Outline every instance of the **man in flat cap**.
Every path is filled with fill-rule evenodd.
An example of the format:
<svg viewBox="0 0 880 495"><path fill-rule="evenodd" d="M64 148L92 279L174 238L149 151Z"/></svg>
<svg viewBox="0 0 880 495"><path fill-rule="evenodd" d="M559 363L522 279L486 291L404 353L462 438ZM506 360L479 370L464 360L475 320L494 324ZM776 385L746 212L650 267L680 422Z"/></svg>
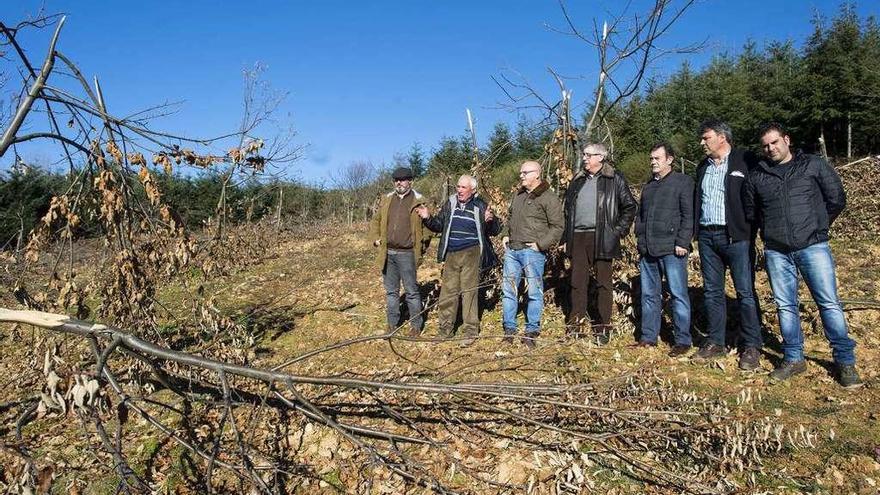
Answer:
<svg viewBox="0 0 880 495"><path fill-rule="evenodd" d="M377 264L382 271L387 305L386 313L389 332L396 329L400 323L400 286L402 281L409 314L410 336L417 336L421 333L424 322L421 299L417 282L416 269L427 247L430 238L416 210L425 202L423 196L412 189L413 172L408 168L401 167L394 170L392 174L394 190L381 198L379 208L372 220L369 235L369 240L377 250Z"/></svg>

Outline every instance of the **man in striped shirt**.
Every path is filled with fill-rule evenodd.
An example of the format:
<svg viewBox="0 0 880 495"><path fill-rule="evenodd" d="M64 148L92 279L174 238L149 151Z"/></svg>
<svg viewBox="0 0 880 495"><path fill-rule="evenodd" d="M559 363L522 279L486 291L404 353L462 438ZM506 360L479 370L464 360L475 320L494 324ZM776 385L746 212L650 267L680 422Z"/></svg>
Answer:
<svg viewBox="0 0 880 495"><path fill-rule="evenodd" d="M753 153L732 147L733 138L731 128L726 123L716 120L708 120L700 126L700 139L707 156L698 166L694 201L698 243L704 287L705 312L708 319L708 337L695 355L695 359L710 360L726 355L726 297L725 290L726 270L730 270L739 306L740 332L737 344L740 348L739 367L744 370L756 370L759 366L760 351L763 345L757 303L754 294L754 227L747 221L742 200L742 189L750 170L754 167L757 161Z"/></svg>
<svg viewBox="0 0 880 495"><path fill-rule="evenodd" d="M464 337L461 343L462 348L474 343L479 332L478 290L481 271L492 267L499 262L488 237L499 234L501 224L484 200L476 196L477 182L473 176L463 174L458 181L455 194L449 197L436 215L430 216L427 207L421 206L416 211L429 230L442 234L438 250L438 261L443 262L442 285L439 301L439 336L446 339L452 336L461 298L462 323L460 334Z"/></svg>

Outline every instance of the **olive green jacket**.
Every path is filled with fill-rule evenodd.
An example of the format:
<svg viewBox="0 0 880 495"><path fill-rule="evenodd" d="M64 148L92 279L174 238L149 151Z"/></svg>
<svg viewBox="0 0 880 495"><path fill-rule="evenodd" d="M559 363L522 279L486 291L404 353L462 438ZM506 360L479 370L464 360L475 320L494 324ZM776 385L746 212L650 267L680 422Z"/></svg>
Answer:
<svg viewBox="0 0 880 495"><path fill-rule="evenodd" d="M381 198L380 204L377 212L372 219L368 235L369 242L376 250L376 261L380 270L384 270L387 253L387 235L388 213L392 197L396 192L392 191ZM414 194L413 207L410 213L410 219L414 244L413 250L415 255L417 267L420 264L422 257L430 242L430 231L425 227L415 210L419 206L425 204L425 198L415 190L410 190ZM375 241L379 241L378 247L375 246Z"/></svg>
<svg viewBox="0 0 880 495"><path fill-rule="evenodd" d="M509 237L511 249L522 249L525 243L533 242L537 244L540 251L547 251L556 245L560 240L564 227L564 217L562 205L559 199L544 181L530 193L521 187L514 195L510 204L508 221L500 235Z"/></svg>

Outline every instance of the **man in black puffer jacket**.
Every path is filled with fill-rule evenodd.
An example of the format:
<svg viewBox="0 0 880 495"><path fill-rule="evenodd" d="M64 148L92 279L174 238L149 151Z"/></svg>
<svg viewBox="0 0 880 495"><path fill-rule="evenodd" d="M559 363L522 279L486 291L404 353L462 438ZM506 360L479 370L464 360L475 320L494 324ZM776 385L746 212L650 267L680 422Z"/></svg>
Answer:
<svg viewBox="0 0 880 495"><path fill-rule="evenodd" d="M691 308L688 290L688 256L691 246L694 228L693 209L694 181L690 176L671 170L676 155L668 143L659 143L652 148L650 155L653 177L642 189L640 208L636 221L636 232L640 263L642 323L638 347L651 347L656 346L660 329L662 302L662 278L666 278L670 294L674 327L674 345L669 355L674 358L688 353L693 343L690 331Z"/></svg>
<svg viewBox="0 0 880 495"><path fill-rule="evenodd" d="M598 321L593 330L599 344L607 343L609 338L612 308L612 259L620 257L620 240L629 233L636 212L637 206L625 177L607 161L607 148L601 144L590 144L585 147L583 153L583 169L573 180L566 192L564 205L565 227L563 238L565 252L571 259L570 292L570 310L567 334L576 336L580 334L587 318L587 307L590 296L588 292L590 273L594 269L597 283L597 297Z"/></svg>
<svg viewBox="0 0 880 495"><path fill-rule="evenodd" d="M834 260L828 243L830 226L845 207L845 194L839 175L822 157L792 151L789 135L779 123L769 123L760 130L761 144L768 159L761 162L749 175L743 194L746 214L750 221L757 221L764 241L767 270L777 308L783 343L784 363L770 375L772 381L783 381L806 370L803 351L803 337L799 315L798 285L800 273L818 306L826 337L831 345L839 383L847 388L859 387L862 383L855 368L854 342L848 335L847 325L837 291Z"/></svg>

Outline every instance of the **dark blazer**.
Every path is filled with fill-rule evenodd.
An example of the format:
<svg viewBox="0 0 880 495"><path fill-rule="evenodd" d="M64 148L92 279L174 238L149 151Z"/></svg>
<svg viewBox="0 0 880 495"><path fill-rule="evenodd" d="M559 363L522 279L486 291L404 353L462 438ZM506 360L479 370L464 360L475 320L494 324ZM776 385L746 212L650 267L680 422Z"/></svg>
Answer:
<svg viewBox="0 0 880 495"><path fill-rule="evenodd" d="M484 220L484 213L488 207L487 203L476 195L472 200L474 204L475 214L478 219L477 227L481 257L481 269L488 269L498 264L498 259L489 237L497 235L502 227L500 218L495 217L489 223ZM451 215L452 209L458 201L456 195L452 195L443 205L438 214L423 220L423 224L430 230L437 233L442 233L438 249L437 258L440 263L446 259L448 240L452 217Z"/></svg>
<svg viewBox="0 0 880 495"><path fill-rule="evenodd" d="M758 225L766 247L775 251L787 252L801 249L829 239L828 232L831 224L844 209L846 204L845 192L840 178L836 171L821 157L797 152L783 174L767 161L763 161L749 175L743 198L747 217Z"/></svg>
<svg viewBox="0 0 880 495"><path fill-rule="evenodd" d="M636 231L638 252L643 256L647 255L658 257L674 254L676 246L690 250L694 229L693 210L694 182L690 176L673 171L658 180L651 179L642 189L639 212L636 218Z"/></svg>
<svg viewBox="0 0 880 495"><path fill-rule="evenodd" d="M598 173L597 182L596 239L596 258L608 260L620 257L620 240L629 233L637 208L637 203L633 197L628 184L624 176L610 165L606 163ZM571 253L571 243L573 238L577 197L586 179L583 170L574 178L566 192L564 208L565 216L565 228L563 240L566 244L566 253Z"/></svg>
<svg viewBox="0 0 880 495"><path fill-rule="evenodd" d="M728 158L728 168L725 180L725 212L727 233L731 241L752 240L754 236L754 228L746 218L742 201L742 190L750 171L757 166L757 156L752 152L737 148L732 149ZM699 224L701 215L702 201L701 194L702 184L709 162L708 156L699 165L696 172L696 181L694 193L694 233L699 232Z"/></svg>

